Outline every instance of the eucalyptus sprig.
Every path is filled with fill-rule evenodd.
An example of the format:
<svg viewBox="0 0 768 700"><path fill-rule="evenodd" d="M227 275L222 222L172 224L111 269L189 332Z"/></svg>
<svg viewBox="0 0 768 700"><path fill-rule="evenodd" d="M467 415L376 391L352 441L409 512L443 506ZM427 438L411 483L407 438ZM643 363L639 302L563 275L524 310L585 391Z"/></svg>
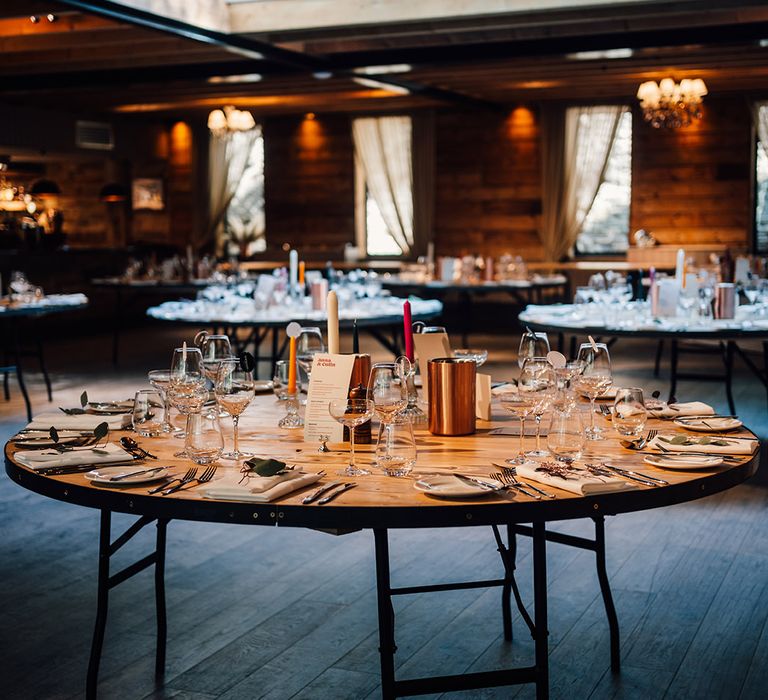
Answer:
<svg viewBox="0 0 768 700"><path fill-rule="evenodd" d="M60 452L70 451L74 450L76 446L66 445L59 445L60 436L55 426L51 426L49 429L49 435L52 441L55 445L54 449ZM94 440L98 443L103 439L106 439L109 433L109 426L107 422L100 423L94 428L93 435ZM97 444L96 448L89 448L97 452L104 453L104 450L99 448Z"/></svg>
<svg viewBox="0 0 768 700"><path fill-rule="evenodd" d="M80 396L80 400L81 408L66 408L58 407L61 411L68 415L81 415L86 413L86 407L89 402L87 391L84 390Z"/></svg>

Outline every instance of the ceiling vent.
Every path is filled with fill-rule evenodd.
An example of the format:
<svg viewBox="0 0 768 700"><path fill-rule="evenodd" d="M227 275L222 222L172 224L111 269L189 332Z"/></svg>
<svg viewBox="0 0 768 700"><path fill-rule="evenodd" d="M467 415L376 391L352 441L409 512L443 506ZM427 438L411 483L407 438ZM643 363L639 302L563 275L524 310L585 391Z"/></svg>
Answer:
<svg viewBox="0 0 768 700"><path fill-rule="evenodd" d="M113 130L111 124L105 123L86 121L76 121L76 146L80 148L102 150L114 150L114 139Z"/></svg>

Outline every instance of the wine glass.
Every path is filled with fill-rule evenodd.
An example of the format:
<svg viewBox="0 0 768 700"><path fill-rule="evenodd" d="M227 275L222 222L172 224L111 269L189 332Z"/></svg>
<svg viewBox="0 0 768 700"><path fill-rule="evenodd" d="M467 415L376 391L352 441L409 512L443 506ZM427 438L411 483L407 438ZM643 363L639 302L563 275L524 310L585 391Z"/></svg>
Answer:
<svg viewBox="0 0 768 700"><path fill-rule="evenodd" d="M557 382L554 368L546 357L534 357L526 360L523 368L524 372L532 373L532 380L529 384L529 390L535 393L537 397L533 410L536 428L535 438L536 442L536 448L525 453L527 457L546 457L549 453L541 448L540 431L542 416L551 406L555 395Z"/></svg>
<svg viewBox="0 0 768 700"><path fill-rule="evenodd" d="M214 462L222 455L223 445L223 437L218 415L214 414L197 413L189 416L185 444L187 455L195 463L199 465L208 465Z"/></svg>
<svg viewBox="0 0 768 700"><path fill-rule="evenodd" d="M198 379L191 378L187 380L180 379L171 383L168 388L168 396L171 403L179 412L186 417L186 423L185 430L177 432L173 437L185 439L190 416L200 412L209 396L202 377ZM184 448L173 455L176 457L183 458L188 456Z"/></svg>
<svg viewBox="0 0 768 700"><path fill-rule="evenodd" d="M631 440L636 440L640 438L644 430L647 419L647 410L644 402L643 391L639 388L618 388L614 405L613 425L619 434Z"/></svg>
<svg viewBox="0 0 768 700"><path fill-rule="evenodd" d="M205 335L200 346L205 376L215 383L222 360L234 357L233 356L230 340L227 335Z"/></svg>
<svg viewBox="0 0 768 700"><path fill-rule="evenodd" d="M520 420L519 455L506 461L511 464L523 464L526 460L524 446L525 418L533 412L540 398L539 394L545 390L544 385L537 377L537 370L533 364L526 362L523 367L515 391L504 392L501 397L501 406Z"/></svg>
<svg viewBox="0 0 768 700"><path fill-rule="evenodd" d="M202 354L198 347L183 347L174 349L170 370L170 380L171 384L179 382L185 383L194 382L204 383L205 378Z"/></svg>
<svg viewBox="0 0 768 700"><path fill-rule="evenodd" d="M406 358L399 358L397 362L376 363L372 366L368 382L368 398L374 402L375 413L384 427L379 437L384 439L387 446L391 443L389 432L391 423L395 415L407 406L408 398L406 377L410 373L411 365ZM391 456L386 446L384 452L377 460L377 466L380 460L386 463Z"/></svg>
<svg viewBox="0 0 768 700"><path fill-rule="evenodd" d="M472 359L476 364L478 369L488 360L488 352L486 349L472 348L462 348L453 350L453 356L456 358Z"/></svg>
<svg viewBox="0 0 768 700"><path fill-rule="evenodd" d="M216 399L220 407L233 417L233 426L234 450L221 455L226 459L237 460L250 455L239 450L239 420L240 416L255 397L255 382L251 372L243 369L238 359L222 360L214 388Z"/></svg>
<svg viewBox="0 0 768 700"><path fill-rule="evenodd" d="M579 348L577 359L583 366L582 372L575 377L575 387L578 393L590 400L590 425L586 432L588 440L600 440L603 431L594 424L595 399L605 393L610 387L612 383L611 364L610 356L607 346L603 343L582 343Z"/></svg>
<svg viewBox="0 0 768 700"><path fill-rule="evenodd" d="M350 439L350 451L349 464L340 474L346 476L358 476L370 474L368 470L358 468L355 463L355 428L371 419L374 413L374 402L366 399L342 399L330 401L328 406L329 414L336 420L348 428Z"/></svg>
<svg viewBox="0 0 768 700"><path fill-rule="evenodd" d="M320 328L316 327L302 327L299 335L297 338L297 360L299 365L304 371L309 382L311 374L313 359L315 354L325 352L326 349L323 340Z"/></svg>
<svg viewBox="0 0 768 700"><path fill-rule="evenodd" d="M170 383L170 370L150 370L147 375L150 383L161 395L163 399L165 408L162 429L162 433L170 433L176 430L170 422L170 400L168 395L168 391Z"/></svg>
<svg viewBox="0 0 768 700"><path fill-rule="evenodd" d="M518 353L518 364L521 370L526 359L536 357L545 357L550 351L550 346L546 332L535 332L526 330L521 338Z"/></svg>

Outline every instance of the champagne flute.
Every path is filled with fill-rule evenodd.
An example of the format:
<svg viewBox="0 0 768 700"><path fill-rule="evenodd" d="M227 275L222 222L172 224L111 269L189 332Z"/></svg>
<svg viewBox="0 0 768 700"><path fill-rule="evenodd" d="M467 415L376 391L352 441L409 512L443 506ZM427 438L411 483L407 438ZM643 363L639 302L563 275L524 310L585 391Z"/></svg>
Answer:
<svg viewBox="0 0 768 700"><path fill-rule="evenodd" d="M545 357L550 351L550 346L546 332L535 332L526 330L522 336L520 341L518 353L518 366L522 369L526 359L536 357Z"/></svg>
<svg viewBox="0 0 768 700"><path fill-rule="evenodd" d="M543 415L551 406L556 392L556 376L554 368L546 357L534 357L526 360L523 369L528 370L536 381L530 383L530 390L536 394L537 399L533 409L536 431L535 436L536 448L525 453L527 457L544 457L548 456L548 451L541 448L540 428Z"/></svg>
<svg viewBox="0 0 768 700"><path fill-rule="evenodd" d="M239 450L239 420L240 416L255 397L255 382L251 372L243 369L238 359L228 359L222 361L214 388L216 399L220 407L232 416L233 424L234 450L221 455L226 459L238 461L243 457L252 456Z"/></svg>
<svg viewBox="0 0 768 700"><path fill-rule="evenodd" d="M391 457L388 447L391 442L390 435L390 425L396 414L407 406L408 399L406 378L411 370L410 363L404 358L399 358L397 362L376 363L372 366L368 382L368 396L374 403L375 412L383 427L379 439L385 439L385 447L381 458L377 457L377 465L384 467ZM377 456L379 451L377 446Z"/></svg>
<svg viewBox="0 0 768 700"><path fill-rule="evenodd" d="M612 383L611 365L610 354L605 343L581 343L576 359L583 364L583 371L575 377L575 387L578 393L590 400L590 426L586 429L587 440L600 440L603 431L595 425L594 417L595 407L595 400L609 389Z"/></svg>
<svg viewBox="0 0 768 700"><path fill-rule="evenodd" d="M299 335L297 338L297 361L299 365L304 371L309 382L311 374L313 359L315 354L325 352L326 349L323 340L320 328L316 327L302 327Z"/></svg>
<svg viewBox="0 0 768 700"><path fill-rule="evenodd" d="M368 470L358 468L355 463L355 428L371 419L374 413L374 402L367 399L342 399L330 401L328 406L329 414L336 420L348 428L350 439L350 450L349 465L339 474L345 476L358 476L371 474Z"/></svg>

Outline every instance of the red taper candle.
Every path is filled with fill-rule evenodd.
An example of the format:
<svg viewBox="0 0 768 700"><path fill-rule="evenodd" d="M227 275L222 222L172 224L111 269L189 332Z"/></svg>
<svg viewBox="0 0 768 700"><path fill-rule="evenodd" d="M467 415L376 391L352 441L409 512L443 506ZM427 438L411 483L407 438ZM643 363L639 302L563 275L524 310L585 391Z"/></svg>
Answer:
<svg viewBox="0 0 768 700"><path fill-rule="evenodd" d="M404 327L405 351L406 356L412 363L414 360L414 349L411 306L410 303L407 299L403 305Z"/></svg>

